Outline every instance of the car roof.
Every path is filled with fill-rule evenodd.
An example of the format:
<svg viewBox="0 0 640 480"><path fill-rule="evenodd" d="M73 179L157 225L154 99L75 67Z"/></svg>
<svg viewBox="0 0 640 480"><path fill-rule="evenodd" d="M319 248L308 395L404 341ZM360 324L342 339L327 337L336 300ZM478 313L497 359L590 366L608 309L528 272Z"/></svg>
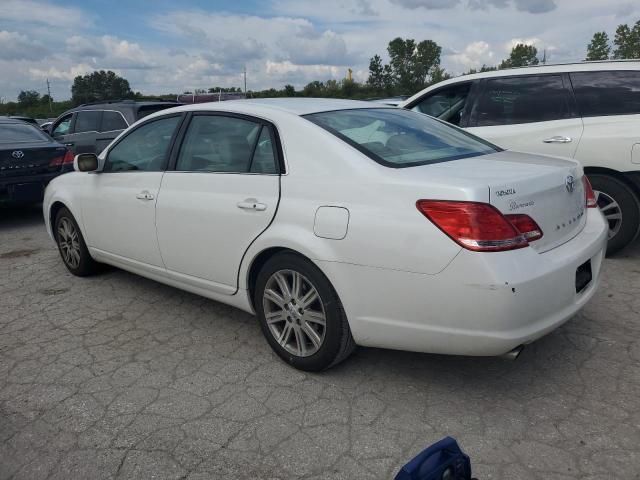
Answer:
<svg viewBox="0 0 640 480"><path fill-rule="evenodd" d="M288 98L266 98L233 100L218 102L212 102L186 105L163 111L156 114L180 111L209 111L213 110L235 112L249 112L253 110L279 112L287 113L300 116L315 113L338 110L370 108L395 108L379 104L375 105L371 102L365 101L323 98Z"/></svg>
<svg viewBox="0 0 640 480"><path fill-rule="evenodd" d="M136 101L120 100L116 101L94 102L80 105L69 110L70 111L90 110L101 109L114 109L137 108L149 106L166 105L181 105L173 101Z"/></svg>
<svg viewBox="0 0 640 480"><path fill-rule="evenodd" d="M10 117L0 117L0 123L5 124L11 124L32 125L32 123L21 119L22 118Z"/></svg>

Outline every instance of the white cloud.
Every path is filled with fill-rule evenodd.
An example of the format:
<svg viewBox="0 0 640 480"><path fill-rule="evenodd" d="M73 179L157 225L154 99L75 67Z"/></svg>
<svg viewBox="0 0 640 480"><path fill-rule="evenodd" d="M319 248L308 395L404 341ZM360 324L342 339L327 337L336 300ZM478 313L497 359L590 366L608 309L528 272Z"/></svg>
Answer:
<svg viewBox="0 0 640 480"><path fill-rule="evenodd" d="M77 8L60 6L49 3L31 0L3 0L0 10L0 20L5 20L10 22L29 23L34 23L65 28L84 27L91 23L90 17Z"/></svg>
<svg viewBox="0 0 640 480"><path fill-rule="evenodd" d="M17 32L13 32L2 30L0 33L0 59L9 60L39 60L44 58L51 52L38 41L30 39L27 36Z"/></svg>
<svg viewBox="0 0 640 480"><path fill-rule="evenodd" d="M484 41L475 41L465 46L463 50L459 52L455 52L447 55L447 59L451 64L456 74L467 70L471 68L478 68L484 65L493 65L500 61L497 57L490 44Z"/></svg>

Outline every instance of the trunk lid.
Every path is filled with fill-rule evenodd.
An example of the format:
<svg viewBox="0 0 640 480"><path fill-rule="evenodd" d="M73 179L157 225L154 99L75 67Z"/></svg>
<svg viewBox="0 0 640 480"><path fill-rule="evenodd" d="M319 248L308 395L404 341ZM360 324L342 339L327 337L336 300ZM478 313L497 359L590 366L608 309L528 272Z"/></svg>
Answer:
<svg viewBox="0 0 640 480"><path fill-rule="evenodd" d="M539 252L550 250L568 241L581 231L586 221L585 195L582 179L582 170L577 162L569 159L509 151L502 151L497 153L435 164L395 170L392 175L420 186L420 198L478 201L491 204L504 214L527 214L542 228L543 237L530 243L531 247Z"/></svg>
<svg viewBox="0 0 640 480"><path fill-rule="evenodd" d="M0 178L19 177L59 172L61 169L61 162L67 149L61 145L49 142L34 142L32 143L21 143L16 146L11 147L5 144L0 144Z"/></svg>

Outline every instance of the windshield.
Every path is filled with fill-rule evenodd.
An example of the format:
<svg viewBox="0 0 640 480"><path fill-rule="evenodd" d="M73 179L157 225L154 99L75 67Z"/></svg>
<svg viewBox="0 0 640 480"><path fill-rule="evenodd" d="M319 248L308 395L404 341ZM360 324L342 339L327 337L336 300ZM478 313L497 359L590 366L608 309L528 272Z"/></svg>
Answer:
<svg viewBox="0 0 640 480"><path fill-rule="evenodd" d="M381 108L365 109L341 110L311 114L304 117L324 128L382 165L397 168L436 163L499 152L499 148L479 138L425 115L401 109Z"/></svg>
<svg viewBox="0 0 640 480"><path fill-rule="evenodd" d="M10 123L0 124L0 143L4 144L11 143L43 142L49 142L51 139L38 128L28 124Z"/></svg>

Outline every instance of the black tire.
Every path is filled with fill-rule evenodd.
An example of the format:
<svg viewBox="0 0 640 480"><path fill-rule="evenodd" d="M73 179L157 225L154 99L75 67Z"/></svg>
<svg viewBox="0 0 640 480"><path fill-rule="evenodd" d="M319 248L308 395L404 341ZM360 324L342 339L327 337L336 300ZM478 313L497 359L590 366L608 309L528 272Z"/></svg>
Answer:
<svg viewBox="0 0 640 480"><path fill-rule="evenodd" d="M295 253L283 252L275 255L268 260L257 275L254 293L254 305L263 333L273 350L287 363L300 370L317 372L332 367L347 358L354 350L356 346L352 336L344 310L336 292L327 278L313 263ZM318 350L307 356L299 356L289 351L278 342L272 329L267 323L265 310L264 293L268 282L279 272L297 273L316 290L319 297L315 309L323 309L325 320L323 339L319 347L309 346ZM288 316L286 320L280 320L286 327L286 322L295 324L296 319ZM304 322L304 314L301 320L309 326L310 322ZM298 336L293 333L296 342Z"/></svg>
<svg viewBox="0 0 640 480"><path fill-rule="evenodd" d="M71 212L65 206L58 211L55 220L53 230L57 245L63 262L69 271L74 275L82 277L94 274L98 269L99 264L92 258L88 250L80 229ZM60 229L64 227L66 221L73 228L77 234L77 240L74 245L76 245L78 255L77 264L74 260L70 260L68 255L65 255L64 246L65 241Z"/></svg>
<svg viewBox="0 0 640 480"><path fill-rule="evenodd" d="M607 249L607 255L612 255L619 251L634 241L640 232L640 201L632 188L624 181L614 176L603 174L589 174L588 177L594 190L601 192L615 201L618 205L622 218L617 231L613 236L609 238ZM604 206L607 199L603 196L598 202L600 207ZM602 212L606 215L608 213L606 210Z"/></svg>

